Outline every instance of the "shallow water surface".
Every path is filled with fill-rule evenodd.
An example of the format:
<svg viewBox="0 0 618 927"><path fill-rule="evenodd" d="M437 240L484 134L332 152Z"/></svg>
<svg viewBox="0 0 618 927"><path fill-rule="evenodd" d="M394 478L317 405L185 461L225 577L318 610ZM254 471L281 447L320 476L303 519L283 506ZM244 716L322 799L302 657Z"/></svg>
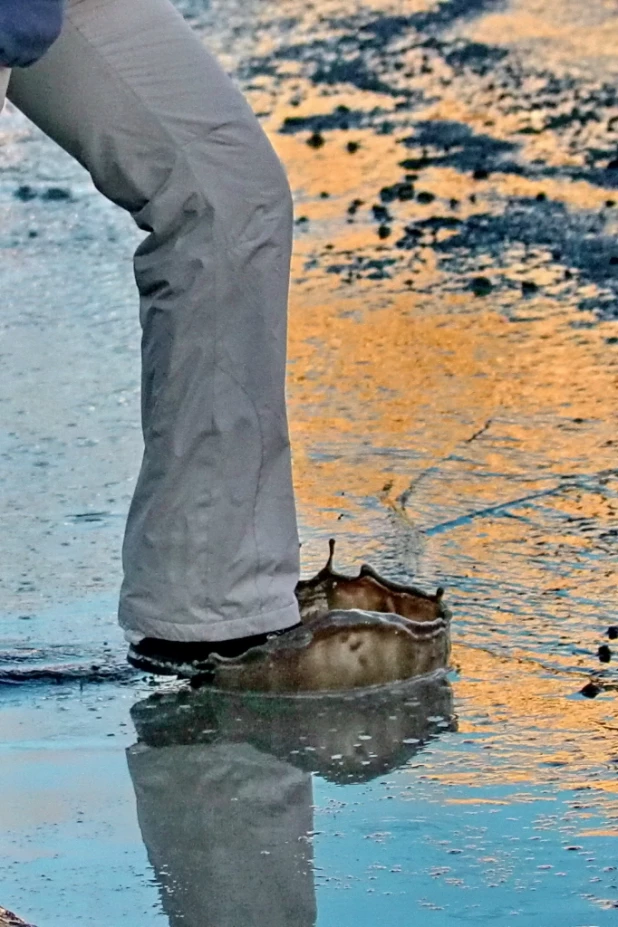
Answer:
<svg viewBox="0 0 618 927"><path fill-rule="evenodd" d="M151 681L127 669L114 615L122 530L140 456L138 325L129 254L139 238L126 218L100 199L81 170L11 110L0 121L0 257L2 270L0 484L2 494L0 678L0 902L41 927L288 925L517 923L533 927L591 927L615 923L618 904L618 740L616 650L605 631L618 621L616 608L618 299L618 131L616 90L618 14L614 3L522 0L323 0L318 4L179 0L178 5L242 84L289 170L295 196L297 237L290 316L289 399L305 574L324 565L330 535L338 538L338 567L351 572L364 560L395 579L412 579L431 591L444 584L453 614L453 668L447 677L342 699L243 699ZM599 660L599 646L609 645L609 663Z"/></svg>

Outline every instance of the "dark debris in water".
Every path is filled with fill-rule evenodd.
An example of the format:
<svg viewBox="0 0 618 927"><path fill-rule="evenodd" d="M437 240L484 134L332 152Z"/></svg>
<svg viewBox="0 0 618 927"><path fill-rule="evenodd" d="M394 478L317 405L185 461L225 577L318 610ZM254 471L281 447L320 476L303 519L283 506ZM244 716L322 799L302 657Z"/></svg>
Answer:
<svg viewBox="0 0 618 927"><path fill-rule="evenodd" d="M470 284L470 288L475 296L482 297L489 295L493 289L493 285L490 279L486 277L481 276L472 278Z"/></svg>
<svg viewBox="0 0 618 927"><path fill-rule="evenodd" d="M279 43L273 53L247 61L243 74L267 74L275 80L299 73L324 96L333 88L349 88L381 95L384 103L367 110L340 105L327 114L289 116L279 130L284 134L307 132L309 146L326 144L332 131L356 129L360 132L393 132L410 154L397 165L416 178L396 176L373 194L385 204L398 207L390 217L376 218L383 230L377 234L399 250L414 250L421 244L438 252L440 270L460 280L453 288L465 289L480 254L489 254L498 267L507 268L512 245L549 248L563 280L562 297L577 301L577 291L593 283L600 290L597 296L582 295L578 305L606 319L618 317L618 259L611 196L600 211L578 209L552 197L552 192L541 187L528 197L497 193L493 178L520 178L540 182L572 180L609 190L618 187L617 129L618 87L584 74L555 73L547 61L532 62L502 46L467 40L455 27L475 17L506 8L500 0L447 0L428 9L398 16L365 6L348 15L321 15L319 32L308 40ZM449 226L440 214L421 217L434 223L433 229L411 219L406 202L428 207L440 201L436 189L418 187L418 176L428 170L455 170L476 183L468 198L474 204L484 197L482 210ZM451 84L473 110L487 110L484 126L451 119L416 119L415 113ZM552 148L561 157L546 160L526 155L527 136L547 133ZM531 277L504 282L527 298L537 292L538 283ZM512 121L508 134L500 134L498 114ZM458 209L461 201L450 197L450 209ZM363 145L362 137L353 141L351 150ZM418 235L427 228L432 234L427 238ZM294 28L281 32L292 37Z"/></svg>
<svg viewBox="0 0 618 927"><path fill-rule="evenodd" d="M50 186L39 189L35 188L29 184L22 184L15 189L14 193L14 197L23 202L28 202L37 199L48 202L59 202L63 203L73 200L73 193L68 188L55 186Z"/></svg>
<svg viewBox="0 0 618 927"><path fill-rule="evenodd" d="M338 274L350 282L354 279L362 279L381 280L391 278L398 259L390 257L379 258L371 257L364 257L360 255L344 255L345 261L331 264L325 269L328 274Z"/></svg>
<svg viewBox="0 0 618 927"><path fill-rule="evenodd" d="M295 134L301 132L322 132L334 130L347 130L351 128L357 128L371 124L372 120L381 115L382 110L375 110L370 113L360 110L352 110L343 105L339 105L330 113L299 117L286 117L279 131L283 134Z"/></svg>
<svg viewBox="0 0 618 927"><path fill-rule="evenodd" d="M425 152L421 159L403 161L403 165L412 169L419 169L430 166L452 167L461 172L479 172L477 179L483 179L482 175L487 176L490 170L524 174L524 167L515 161L506 161L504 156L514 157L520 147L518 143L495 138L487 134L474 132L472 128L462 122L443 120L424 120L416 123L414 133L400 140L408 148L423 148Z"/></svg>
<svg viewBox="0 0 618 927"><path fill-rule="evenodd" d="M580 694L587 698L592 699L594 698L603 691L602 687L591 681L589 682L580 690Z"/></svg>

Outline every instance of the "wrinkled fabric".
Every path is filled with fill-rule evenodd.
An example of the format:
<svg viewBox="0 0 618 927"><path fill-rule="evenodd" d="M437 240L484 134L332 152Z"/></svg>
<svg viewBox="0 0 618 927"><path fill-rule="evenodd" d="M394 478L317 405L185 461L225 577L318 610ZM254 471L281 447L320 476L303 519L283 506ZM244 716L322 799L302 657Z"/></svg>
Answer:
<svg viewBox="0 0 618 927"><path fill-rule="evenodd" d="M41 58L56 40L61 32L64 8L64 0L0 0L0 65L7 67L27 67Z"/></svg>
<svg viewBox="0 0 618 927"><path fill-rule="evenodd" d="M124 574L119 613L121 625L131 634L180 641L216 641L282 629L297 622L298 546L285 401L286 324L292 227L291 195L281 164L243 97L168 0L71 0L61 38L32 69L13 71L8 97L45 132L86 167L100 192L127 211L147 234L134 256L142 329L142 406L144 457L128 519L123 552Z"/></svg>

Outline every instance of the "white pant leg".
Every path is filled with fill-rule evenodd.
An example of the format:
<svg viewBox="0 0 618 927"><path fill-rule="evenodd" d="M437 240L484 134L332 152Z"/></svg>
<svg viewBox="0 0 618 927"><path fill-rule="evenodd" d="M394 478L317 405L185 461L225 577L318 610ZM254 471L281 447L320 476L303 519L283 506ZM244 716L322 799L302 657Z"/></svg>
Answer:
<svg viewBox="0 0 618 927"><path fill-rule="evenodd" d="M36 66L14 72L8 92L13 102L88 169L97 187L111 200L131 212L138 226L149 233L135 255L135 273L141 296L144 458L126 529L120 623L129 632L171 640L223 640L283 628L298 620L294 589L298 574L298 547L284 390L288 283L292 230L291 196L284 172L259 124L239 92L168 0L71 0L62 37Z"/></svg>

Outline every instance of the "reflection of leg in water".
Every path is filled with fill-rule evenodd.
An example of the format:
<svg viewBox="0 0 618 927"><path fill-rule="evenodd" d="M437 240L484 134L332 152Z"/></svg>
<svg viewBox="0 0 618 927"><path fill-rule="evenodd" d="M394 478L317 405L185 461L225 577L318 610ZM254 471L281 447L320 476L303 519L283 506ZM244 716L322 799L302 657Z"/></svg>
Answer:
<svg viewBox="0 0 618 927"><path fill-rule="evenodd" d="M172 927L313 927L316 917L310 843L304 838L312 828L311 783L309 776L245 743L220 743L147 747L138 745L128 751L128 763L136 794L139 825L161 889L162 904Z"/></svg>
<svg viewBox="0 0 618 927"><path fill-rule="evenodd" d="M312 828L310 771L339 784L367 781L404 765L430 741L444 731L456 729L451 688L445 677L432 677L358 694L343 693L325 698L273 698L218 692L212 689L159 692L133 706L131 714L140 740L127 754L136 794L139 825L162 890L163 905L173 927L305 927L316 923L311 850L305 836Z"/></svg>

